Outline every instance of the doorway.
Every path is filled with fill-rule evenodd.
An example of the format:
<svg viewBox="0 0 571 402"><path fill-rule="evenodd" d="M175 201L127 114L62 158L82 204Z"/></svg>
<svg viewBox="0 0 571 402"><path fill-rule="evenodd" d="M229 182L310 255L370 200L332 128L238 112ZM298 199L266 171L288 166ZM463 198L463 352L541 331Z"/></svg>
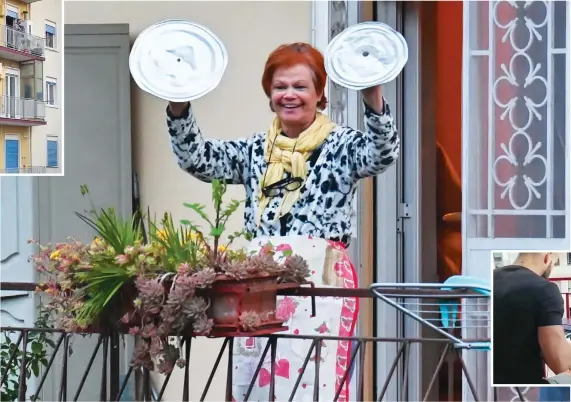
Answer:
<svg viewBox="0 0 571 402"><path fill-rule="evenodd" d="M4 168L6 173L18 173L20 165L20 139L19 135L6 134L4 147L5 153L5 164Z"/></svg>
<svg viewBox="0 0 571 402"><path fill-rule="evenodd" d="M15 48L17 43L16 32L17 23L19 18L19 11L17 7L6 4L6 8L7 12L5 18L5 33L6 43L8 47Z"/></svg>
<svg viewBox="0 0 571 402"><path fill-rule="evenodd" d="M408 213L405 218L397 211L397 219L402 222L402 246L399 251L403 264L403 281L409 283L441 283L451 276L462 274L462 227L461 223L462 201L462 79L463 1L442 2L430 1L426 2L402 2L402 31L409 46L409 61L402 75L401 95L402 99L401 134L402 144L399 179L402 190L401 205L406 205ZM409 394L411 399L422 398L434 373L442 348L433 344L425 344L414 350L410 361L418 361L408 373L410 380ZM437 383L433 387L429 400L462 401L462 381L461 366L450 358L440 371ZM434 331L409 320L404 321L404 333L406 337L435 338Z"/></svg>
<svg viewBox="0 0 571 402"><path fill-rule="evenodd" d="M6 94L5 92L6 100L6 117L11 118L19 118L20 112L18 106L18 101L20 81L19 71L11 69L6 71L6 82L5 86Z"/></svg>

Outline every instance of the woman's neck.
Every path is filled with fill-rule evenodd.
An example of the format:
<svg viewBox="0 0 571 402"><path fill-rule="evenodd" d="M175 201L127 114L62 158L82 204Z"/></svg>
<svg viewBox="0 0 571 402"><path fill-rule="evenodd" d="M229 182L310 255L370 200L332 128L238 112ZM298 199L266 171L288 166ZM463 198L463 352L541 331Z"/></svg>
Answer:
<svg viewBox="0 0 571 402"><path fill-rule="evenodd" d="M287 125L282 122L280 122L281 129L284 134L290 138L297 138L308 128L312 125L315 120L315 117L311 122L302 124Z"/></svg>

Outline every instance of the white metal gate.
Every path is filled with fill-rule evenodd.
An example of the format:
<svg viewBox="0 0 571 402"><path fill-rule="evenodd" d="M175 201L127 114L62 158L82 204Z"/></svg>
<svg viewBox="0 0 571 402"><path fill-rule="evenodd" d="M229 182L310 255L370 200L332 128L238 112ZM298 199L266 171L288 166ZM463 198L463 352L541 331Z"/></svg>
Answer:
<svg viewBox="0 0 571 402"><path fill-rule="evenodd" d="M491 250L566 250L571 248L570 180L571 157L569 147L571 140L571 34L571 4L564 1L502 1L476 2L464 1L463 70L463 200L464 274L482 277L491 277ZM489 363L483 354L470 353L466 356L471 372L477 372L479 393L484 400L488 389L487 378ZM465 392L464 399L470 398Z"/></svg>

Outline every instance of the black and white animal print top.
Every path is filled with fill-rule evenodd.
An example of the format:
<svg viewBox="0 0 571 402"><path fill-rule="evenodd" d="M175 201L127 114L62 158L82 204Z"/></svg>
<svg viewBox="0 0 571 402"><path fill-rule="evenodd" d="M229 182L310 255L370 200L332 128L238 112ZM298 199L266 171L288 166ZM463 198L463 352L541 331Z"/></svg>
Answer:
<svg viewBox="0 0 571 402"><path fill-rule="evenodd" d="M224 180L229 183L245 185L246 197L244 216L246 230L256 237L265 236L305 235L348 243L352 235L353 202L358 179L380 174L395 162L399 154L400 142L386 99L383 112L379 114L366 105L364 115L366 131L362 132L351 128L337 126L319 148L315 150L307 162L308 175L299 197L288 214L277 220L276 215L280 205L280 196L272 198L265 210L258 228L256 222L259 186L267 167L264 157L265 132L259 132L248 138L233 140L204 139L190 107L179 117L174 117L167 106L167 123L173 150L180 167L201 181L208 182L214 179Z"/></svg>

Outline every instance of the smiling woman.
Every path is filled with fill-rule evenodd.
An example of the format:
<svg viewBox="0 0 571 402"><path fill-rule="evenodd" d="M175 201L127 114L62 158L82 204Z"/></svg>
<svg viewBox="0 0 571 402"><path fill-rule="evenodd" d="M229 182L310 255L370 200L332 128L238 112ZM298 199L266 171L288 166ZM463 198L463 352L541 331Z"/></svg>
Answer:
<svg viewBox="0 0 571 402"><path fill-rule="evenodd" d="M231 141L207 140L202 137L189 103L170 103L167 109L167 121L173 149L180 167L200 180L208 182L218 179L245 186L247 195L245 213L245 227L255 236L285 236L294 235L311 236L340 242L347 245L352 234L351 222L354 211L352 205L358 179L380 174L398 158L400 142L389 107L382 96L380 87L370 88L363 92L365 103L365 132L338 126L321 113L327 102L323 91L326 79L323 55L317 50L304 42L280 46L269 56L262 80L262 86L270 101L270 108L277 114L268 132L259 132L246 139Z"/></svg>
<svg viewBox="0 0 571 402"><path fill-rule="evenodd" d="M246 190L245 229L256 238L252 244L264 238L281 248L291 249L308 260L311 273L309 280L317 286L358 287L358 276L348 257L346 249L353 234L354 199L358 180L384 172L398 158L400 143L390 111L379 86L363 90L365 131L338 126L320 112L327 106L324 89L327 77L323 55L308 43L281 45L269 55L262 78L262 87L276 116L267 132L259 132L246 139L223 141L203 138L189 103L170 103L167 109L167 122L173 150L180 167L198 179L208 182L217 179L244 185ZM292 334L312 335L325 332L334 336L353 336L359 310L358 301L353 298L317 300L317 304L324 303L315 316L309 317L307 299L280 299L278 310L283 310L286 302L293 306L291 313L282 317ZM314 386L320 388L324 400L334 400L337 388L349 401L349 384L339 382L351 352L351 345L346 341L326 341L321 360L324 373L320 384L303 384L296 398L311 398ZM234 396L237 401L244 398L264 341L257 338L237 339L234 356L236 362ZM304 359L295 352L305 341L297 339L288 347L278 349L280 359L278 363L275 393L276 400L286 400L293 386L289 373L301 367ZM267 400L268 382L261 379L250 395L251 400Z"/></svg>

